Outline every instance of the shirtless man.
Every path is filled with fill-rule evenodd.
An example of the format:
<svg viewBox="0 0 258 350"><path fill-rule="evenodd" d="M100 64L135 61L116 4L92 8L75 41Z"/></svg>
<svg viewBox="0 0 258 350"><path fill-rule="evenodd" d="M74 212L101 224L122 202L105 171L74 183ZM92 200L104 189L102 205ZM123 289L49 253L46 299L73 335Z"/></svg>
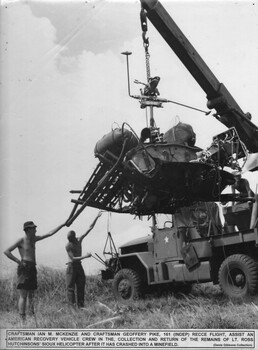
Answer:
<svg viewBox="0 0 258 350"><path fill-rule="evenodd" d="M65 226L65 223L62 224L48 233L44 235L40 236L36 236L36 225L31 221L29 221L24 223L25 236L19 240L11 246L5 250L4 254L10 259L17 263L18 267L17 271L18 279L17 289L19 290L19 294L18 309L22 320L24 321L26 318L26 302L28 302L28 307L31 313L34 314L34 307L33 303L34 295L34 290L37 289L37 273L36 266L35 243L53 235L58 232L61 228ZM16 258L12 253L12 251L17 248L19 249L20 259Z"/></svg>
<svg viewBox="0 0 258 350"><path fill-rule="evenodd" d="M98 219L102 214L101 210L88 229L84 234L77 238L74 231L69 231L67 235L68 241L69 241L66 246L66 250L68 255L68 259L66 275L67 297L68 301L73 305L75 304L75 286L77 289L77 307L84 307L84 292L85 284L86 280L85 275L83 268L81 264L81 260L91 257L91 253L87 253L86 255L82 255L82 241L89 233L94 227Z"/></svg>
<svg viewBox="0 0 258 350"><path fill-rule="evenodd" d="M232 187L233 191L236 190L239 192L240 197L254 197L254 193L251 189L249 183L247 179L241 177L241 174L236 172L234 175L235 175L235 183Z"/></svg>

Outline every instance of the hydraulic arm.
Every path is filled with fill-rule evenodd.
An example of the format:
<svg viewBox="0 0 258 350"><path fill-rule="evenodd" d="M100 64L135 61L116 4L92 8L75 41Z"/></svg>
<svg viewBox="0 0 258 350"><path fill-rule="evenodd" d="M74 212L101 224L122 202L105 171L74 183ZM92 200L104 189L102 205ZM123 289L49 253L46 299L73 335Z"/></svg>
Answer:
<svg viewBox="0 0 258 350"><path fill-rule="evenodd" d="M209 109L215 109L217 113L215 116L218 120L229 128L235 127L240 138L247 148L250 153L258 152L258 127L251 122L251 117L250 113L244 113L224 85L218 81L218 80L189 41L188 40L168 13L158 0L141 0L142 6L146 12L148 18L161 35L201 87L207 95L207 105Z"/></svg>

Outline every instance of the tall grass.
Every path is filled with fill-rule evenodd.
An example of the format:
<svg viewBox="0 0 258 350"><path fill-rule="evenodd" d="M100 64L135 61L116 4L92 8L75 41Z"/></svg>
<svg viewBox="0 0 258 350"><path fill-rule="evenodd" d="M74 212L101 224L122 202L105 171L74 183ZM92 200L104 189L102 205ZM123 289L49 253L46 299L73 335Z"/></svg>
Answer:
<svg viewBox="0 0 258 350"><path fill-rule="evenodd" d="M167 329L250 329L257 328L258 310L258 295L242 302L233 302L223 295L218 286L214 286L210 283L195 285L191 293L187 295L170 292L163 293L156 291L149 294L143 299L121 304L114 299L110 281L103 281L97 276L89 276L86 281L85 296L85 309L77 309L69 305L66 300L65 271L40 266L38 270L38 289L35 295L35 316L28 316L25 324L21 324L18 316L17 305L18 294L16 288L16 278L15 274L9 278L0 280L0 307L1 313L0 328L15 328L19 327L30 328L118 328L150 329L148 328Z"/></svg>

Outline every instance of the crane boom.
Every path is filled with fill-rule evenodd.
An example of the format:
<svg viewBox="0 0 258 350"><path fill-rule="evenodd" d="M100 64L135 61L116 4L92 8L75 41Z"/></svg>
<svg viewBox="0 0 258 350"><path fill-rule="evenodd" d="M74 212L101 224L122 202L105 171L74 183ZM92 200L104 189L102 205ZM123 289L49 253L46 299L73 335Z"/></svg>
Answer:
<svg viewBox="0 0 258 350"><path fill-rule="evenodd" d="M195 49L165 9L158 0L141 0L142 6L146 12L148 18L161 35L178 57L207 95L207 105L210 109L214 108L217 113L216 118L229 128L235 127L241 140L251 153L258 152L258 127L250 121L250 113L245 114L241 109L235 100L226 88L216 77Z"/></svg>

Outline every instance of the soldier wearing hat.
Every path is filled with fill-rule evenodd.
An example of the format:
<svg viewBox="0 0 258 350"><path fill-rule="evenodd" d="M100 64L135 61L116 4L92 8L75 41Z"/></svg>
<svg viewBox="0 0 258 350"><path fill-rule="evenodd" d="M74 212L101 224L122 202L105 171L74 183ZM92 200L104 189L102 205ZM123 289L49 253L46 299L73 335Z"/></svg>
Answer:
<svg viewBox="0 0 258 350"><path fill-rule="evenodd" d="M19 296L18 307L21 318L25 321L26 315L26 302L28 302L28 307L31 313L34 314L33 297L34 299L34 290L37 289L37 273L36 266L35 243L53 235L58 232L61 228L65 226L65 222L46 234L40 236L36 236L36 226L33 221L28 221L24 223L23 228L25 232L25 236L19 240L11 246L5 250L4 254L10 259L17 263L18 265L17 273L18 277L17 289L19 290ZM16 258L12 253L12 251L17 248L19 249L20 259Z"/></svg>
<svg viewBox="0 0 258 350"><path fill-rule="evenodd" d="M254 193L251 189L249 183L250 182L246 179L241 177L241 173L237 171L232 172L235 178L235 182L232 187L233 192L235 192L236 189L239 193L239 196L244 198L246 197L250 197L248 198L254 197Z"/></svg>

